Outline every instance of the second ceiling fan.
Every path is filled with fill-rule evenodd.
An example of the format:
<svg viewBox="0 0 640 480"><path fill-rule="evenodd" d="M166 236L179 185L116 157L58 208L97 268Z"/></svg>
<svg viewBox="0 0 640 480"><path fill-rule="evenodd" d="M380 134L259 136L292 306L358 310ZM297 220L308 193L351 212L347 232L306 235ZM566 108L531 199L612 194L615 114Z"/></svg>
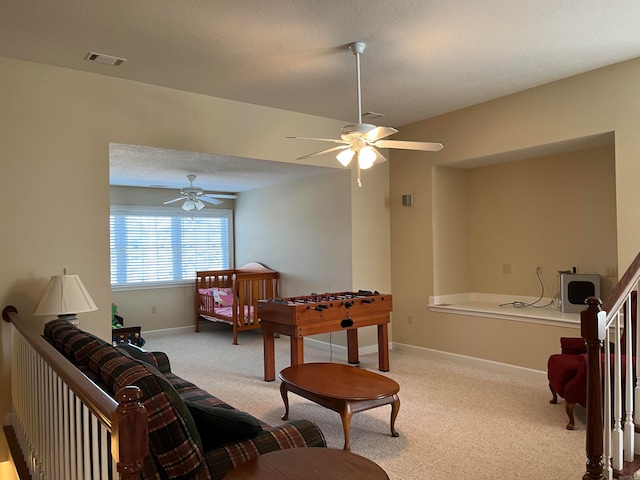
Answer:
<svg viewBox="0 0 640 480"><path fill-rule="evenodd" d="M358 123L346 125L342 130L341 139L333 139L306 137L286 137L291 138L332 142L339 145L300 157L299 160L340 150L336 157L343 166L347 167L355 156L357 159L358 183L361 187L360 170L370 168L375 164L385 162L386 158L375 148L403 149L425 151L440 151L443 147L442 143L390 140L384 140L389 136L398 132L395 128L387 127L380 127L362 122L360 67L360 56L364 51L367 45L363 42L355 42L348 45L349 49L356 57L358 118Z"/></svg>
<svg viewBox="0 0 640 480"><path fill-rule="evenodd" d="M203 201L216 205L223 203L223 201L218 198L235 199L237 195L227 194L206 194L201 187L198 187L193 184L197 175L190 174L192 175L186 175L191 185L180 188L180 196L172 200L164 202L164 204L169 204L185 200L181 208L186 211L201 210L205 205Z"/></svg>

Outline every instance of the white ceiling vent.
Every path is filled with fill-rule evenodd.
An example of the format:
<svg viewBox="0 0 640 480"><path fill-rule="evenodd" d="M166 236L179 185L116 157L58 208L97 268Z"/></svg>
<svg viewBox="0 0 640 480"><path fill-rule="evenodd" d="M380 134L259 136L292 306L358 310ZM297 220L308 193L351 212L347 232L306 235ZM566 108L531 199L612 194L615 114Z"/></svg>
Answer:
<svg viewBox="0 0 640 480"><path fill-rule="evenodd" d="M121 64L126 61L126 59L99 53L91 52L84 58L87 60L105 64L117 66Z"/></svg>

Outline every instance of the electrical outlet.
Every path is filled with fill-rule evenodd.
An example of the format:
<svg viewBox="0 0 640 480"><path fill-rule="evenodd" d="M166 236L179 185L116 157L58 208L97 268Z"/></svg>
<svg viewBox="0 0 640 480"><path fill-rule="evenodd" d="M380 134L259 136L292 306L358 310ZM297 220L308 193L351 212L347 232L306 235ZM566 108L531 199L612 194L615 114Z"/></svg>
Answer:
<svg viewBox="0 0 640 480"><path fill-rule="evenodd" d="M606 268L606 277L618 278L618 272L617 267L613 266L610 266Z"/></svg>
<svg viewBox="0 0 640 480"><path fill-rule="evenodd" d="M407 320L409 325L412 325L413 324L413 320L412 315L409 315Z"/></svg>
<svg viewBox="0 0 640 480"><path fill-rule="evenodd" d="M505 274L511 274L511 264L502 264L502 273Z"/></svg>
<svg viewBox="0 0 640 480"><path fill-rule="evenodd" d="M156 306L151 306L151 312L152 314L156 314L157 311Z"/></svg>

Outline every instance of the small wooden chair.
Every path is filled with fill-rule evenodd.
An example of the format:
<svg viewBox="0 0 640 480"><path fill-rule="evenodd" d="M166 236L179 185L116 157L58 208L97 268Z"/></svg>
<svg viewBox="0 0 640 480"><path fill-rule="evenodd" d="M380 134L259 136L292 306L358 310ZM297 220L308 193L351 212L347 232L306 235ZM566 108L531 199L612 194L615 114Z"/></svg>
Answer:
<svg viewBox="0 0 640 480"><path fill-rule="evenodd" d="M113 317L119 326L114 326L112 329L112 343L114 346L119 344L128 343L141 347L144 345L144 341L141 336L141 326L124 326L124 320L122 316L113 313Z"/></svg>
<svg viewBox="0 0 640 480"><path fill-rule="evenodd" d="M115 345L125 343L129 343L137 346L142 347L143 341L141 335L141 327L137 326L123 327L117 328L112 328L112 343Z"/></svg>

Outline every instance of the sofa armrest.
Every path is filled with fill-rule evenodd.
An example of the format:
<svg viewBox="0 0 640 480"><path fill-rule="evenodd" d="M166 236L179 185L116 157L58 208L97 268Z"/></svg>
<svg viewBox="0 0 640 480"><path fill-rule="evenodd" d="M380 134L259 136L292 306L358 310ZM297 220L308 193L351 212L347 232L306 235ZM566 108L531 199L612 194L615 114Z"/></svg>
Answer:
<svg viewBox="0 0 640 480"><path fill-rule="evenodd" d="M278 426L266 428L254 437L235 442L222 445L204 452L204 456L213 480L222 479L224 475L237 466L262 454L286 448L313 447L327 447L323 434L315 424L306 420L295 420Z"/></svg>
<svg viewBox="0 0 640 480"><path fill-rule="evenodd" d="M561 353L566 354L572 354L576 355L588 352L587 351L584 339L580 337L560 337L561 349Z"/></svg>
<svg viewBox="0 0 640 480"><path fill-rule="evenodd" d="M150 357L152 357L152 360L157 368L161 373L166 374L171 373L171 368L169 358L164 352L156 351L154 352L144 352Z"/></svg>

